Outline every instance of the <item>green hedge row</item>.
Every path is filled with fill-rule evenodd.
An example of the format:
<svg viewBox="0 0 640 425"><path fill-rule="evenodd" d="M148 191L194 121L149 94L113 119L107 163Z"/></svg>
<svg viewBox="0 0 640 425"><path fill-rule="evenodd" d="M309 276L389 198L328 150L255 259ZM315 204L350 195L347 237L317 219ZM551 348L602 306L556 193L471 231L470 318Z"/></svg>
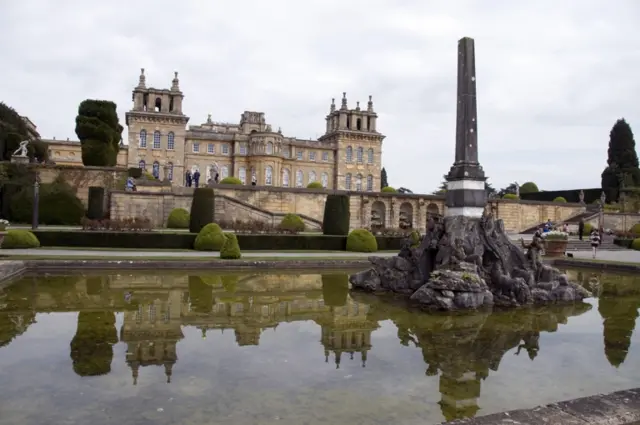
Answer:
<svg viewBox="0 0 640 425"><path fill-rule="evenodd" d="M99 248L174 249L192 249L197 235L193 233L132 232L65 231L33 231L43 247L76 247ZM309 235L290 235L284 234L264 235L237 234L237 237L241 250L323 250L346 251L347 236ZM376 236L378 250L400 250L403 241L403 237L394 237Z"/></svg>
<svg viewBox="0 0 640 425"><path fill-rule="evenodd" d="M621 246L625 248L630 249L632 248L632 244L634 240L634 238L615 238L614 240L614 244Z"/></svg>

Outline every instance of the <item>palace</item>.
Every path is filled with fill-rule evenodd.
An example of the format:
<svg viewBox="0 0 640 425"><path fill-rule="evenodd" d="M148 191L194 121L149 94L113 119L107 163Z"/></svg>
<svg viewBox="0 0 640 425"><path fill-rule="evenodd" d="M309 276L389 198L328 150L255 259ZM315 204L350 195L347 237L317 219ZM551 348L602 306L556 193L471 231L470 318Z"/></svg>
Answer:
<svg viewBox="0 0 640 425"><path fill-rule="evenodd" d="M180 89L177 71L168 90L147 87L145 74L142 68L137 86L133 90L133 107L126 114L126 123L128 127L127 144L122 143L118 159L118 167L140 167L159 179L169 180L175 185L184 186L186 170L200 171L202 185L214 178L214 170L218 171L220 179L233 175L245 184L250 184L254 179L259 186L297 187L302 188L313 182L319 182L327 189L380 192L380 180L382 142L385 137L377 131L377 115L370 95L366 109L361 109L358 101L355 109L349 109L345 92L338 109L333 99L326 120L326 133L316 140L306 140L285 136L280 129L275 130L267 123L263 112L244 111L241 115L239 123L213 122L210 115L203 124L186 126L190 118L183 113L184 94ZM80 142L48 140L51 161L61 165L81 165Z"/></svg>

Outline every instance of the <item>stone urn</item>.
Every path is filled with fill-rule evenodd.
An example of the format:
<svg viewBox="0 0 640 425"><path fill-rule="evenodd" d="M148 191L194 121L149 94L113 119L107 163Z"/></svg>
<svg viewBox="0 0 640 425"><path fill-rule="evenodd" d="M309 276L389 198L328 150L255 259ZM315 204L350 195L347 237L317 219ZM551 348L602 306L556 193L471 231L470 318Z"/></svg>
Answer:
<svg viewBox="0 0 640 425"><path fill-rule="evenodd" d="M568 241L567 239L554 239L550 240L545 240L545 257L563 257L567 249Z"/></svg>

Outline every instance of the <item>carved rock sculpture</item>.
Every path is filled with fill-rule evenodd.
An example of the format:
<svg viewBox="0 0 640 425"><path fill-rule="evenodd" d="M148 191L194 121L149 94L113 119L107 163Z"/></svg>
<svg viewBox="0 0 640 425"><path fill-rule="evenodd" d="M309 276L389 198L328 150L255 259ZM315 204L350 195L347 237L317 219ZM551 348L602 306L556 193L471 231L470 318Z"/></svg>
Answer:
<svg viewBox="0 0 640 425"><path fill-rule="evenodd" d="M502 220L494 220L490 214L479 219L461 216L445 217L443 224L429 220L427 231L418 248L411 248L410 239L405 242L398 256L389 258L369 257L373 268L351 275L350 280L352 288L376 293L391 292L409 296L411 300L428 309L445 310L473 309L494 306L513 307L532 304L571 303L592 296L589 292L580 285L568 281L567 277L557 269L541 263L539 254L540 242L535 240L527 247L526 253L512 242L505 233Z"/></svg>

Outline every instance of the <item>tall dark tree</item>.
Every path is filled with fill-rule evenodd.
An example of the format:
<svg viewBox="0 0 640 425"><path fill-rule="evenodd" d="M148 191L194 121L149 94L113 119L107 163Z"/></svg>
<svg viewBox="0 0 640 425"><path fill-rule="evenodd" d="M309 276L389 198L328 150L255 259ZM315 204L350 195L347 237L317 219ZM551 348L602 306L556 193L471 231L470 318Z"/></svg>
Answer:
<svg viewBox="0 0 640 425"><path fill-rule="evenodd" d="M497 197L501 198L506 194L516 194L517 190L517 182L512 182L514 183L510 183L507 187L500 189L497 193Z"/></svg>
<svg viewBox="0 0 640 425"><path fill-rule="evenodd" d="M437 190L433 192L433 194L438 195L443 195L446 193L447 189L447 175L443 175L443 180L441 184ZM485 183L485 190L489 198L493 197L496 195L496 191L490 183L486 182Z"/></svg>
<svg viewBox="0 0 640 425"><path fill-rule="evenodd" d="M381 188L387 187L389 186L388 181L386 169L383 167L381 171Z"/></svg>
<svg viewBox="0 0 640 425"><path fill-rule="evenodd" d="M28 156L33 160L43 162L48 159L48 150L45 144L40 140L40 136L34 128L30 128L27 123L14 109L0 101L0 160L9 161L13 153L18 148L20 141L29 140L28 151Z"/></svg>
<svg viewBox="0 0 640 425"><path fill-rule="evenodd" d="M82 155L83 164L89 166L115 166L117 162L117 156L123 128L119 122L115 103L110 101L102 100L91 100L89 99L84 101L79 105L75 131L81 143Z"/></svg>
<svg viewBox="0 0 640 425"><path fill-rule="evenodd" d="M113 358L113 345L118 342L117 331L115 325L115 313L108 311L82 312L78 313L78 321L76 333L73 338L70 344L71 353L70 354L73 364L73 370L80 376L98 376L108 374L111 370L111 365Z"/></svg>
<svg viewBox="0 0 640 425"><path fill-rule="evenodd" d="M607 165L601 176L601 185L606 194L609 201L617 201L620 189L622 185L627 184L631 186L640 186L640 173L638 156L636 151L635 142L632 130L629 124L623 119L619 119L614 125L610 132Z"/></svg>

